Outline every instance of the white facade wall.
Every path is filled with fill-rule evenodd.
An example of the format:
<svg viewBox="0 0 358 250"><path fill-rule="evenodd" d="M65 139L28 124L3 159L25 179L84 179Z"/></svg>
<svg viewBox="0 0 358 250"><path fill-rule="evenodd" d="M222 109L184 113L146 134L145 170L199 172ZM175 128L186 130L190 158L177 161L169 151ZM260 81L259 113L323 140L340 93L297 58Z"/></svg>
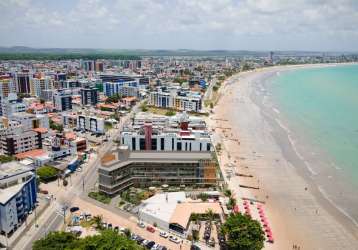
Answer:
<svg viewBox="0 0 358 250"><path fill-rule="evenodd" d="M157 135L152 135L152 139L157 139L156 144L156 150L159 151L212 151L211 141L210 137L202 135L199 131L196 134L189 137L184 136L182 137L175 133L165 133ZM127 146L131 150L140 150L140 139L144 139L146 137L137 133L127 132L122 132L121 136L122 144ZM164 149L162 149L161 144L161 139L164 139ZM178 143L181 145L181 149L178 147ZM133 137L135 142L135 145L133 145Z"/></svg>
<svg viewBox="0 0 358 250"><path fill-rule="evenodd" d="M16 199L14 198L4 205L0 204L0 219L1 227L3 231L7 232L11 231L14 227L16 225L17 227L17 222L18 218L17 214Z"/></svg>
<svg viewBox="0 0 358 250"><path fill-rule="evenodd" d="M105 119L93 116L89 116L79 115L77 118L77 127L78 129L82 129L88 131L101 133L105 133L104 120Z"/></svg>

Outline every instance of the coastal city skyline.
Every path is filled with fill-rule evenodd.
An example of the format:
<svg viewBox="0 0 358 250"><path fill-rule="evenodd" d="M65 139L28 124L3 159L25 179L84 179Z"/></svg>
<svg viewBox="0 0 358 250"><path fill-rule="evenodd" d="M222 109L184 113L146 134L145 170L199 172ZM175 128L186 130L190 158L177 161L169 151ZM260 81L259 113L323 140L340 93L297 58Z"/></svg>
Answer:
<svg viewBox="0 0 358 250"><path fill-rule="evenodd" d="M352 0L336 1L281 1L277 0L263 1L240 0L208 1L191 0L187 1L162 1L158 0L132 1L110 0L106 1L92 0L63 1L59 2L31 0L11 0L0 2L0 30L4 35L0 42L0 47L23 46L42 48L97 48L120 49L189 49L212 50L222 49L229 50L293 50L316 51L357 51L358 34L355 28L358 18L356 14L358 7L357 2Z"/></svg>
<svg viewBox="0 0 358 250"><path fill-rule="evenodd" d="M133 250L358 250L358 115L358 0L59 0L0 0L0 248L22 250L76 249Z"/></svg>

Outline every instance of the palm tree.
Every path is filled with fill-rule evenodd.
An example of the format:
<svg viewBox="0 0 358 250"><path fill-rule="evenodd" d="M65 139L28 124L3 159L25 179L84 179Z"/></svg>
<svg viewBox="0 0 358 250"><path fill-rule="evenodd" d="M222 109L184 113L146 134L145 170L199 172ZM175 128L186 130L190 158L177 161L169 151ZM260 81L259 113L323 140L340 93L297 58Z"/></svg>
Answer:
<svg viewBox="0 0 358 250"><path fill-rule="evenodd" d="M124 231L124 235L129 239L131 237L131 233L130 229L126 228Z"/></svg>
<svg viewBox="0 0 358 250"><path fill-rule="evenodd" d="M206 212L206 215L211 225L212 221L216 220L215 219L215 214L212 209L208 209Z"/></svg>
<svg viewBox="0 0 358 250"><path fill-rule="evenodd" d="M194 222L195 221L196 224L198 224L199 220L199 216L200 218L199 214L195 213L194 212L191 216L191 218Z"/></svg>
<svg viewBox="0 0 358 250"><path fill-rule="evenodd" d="M93 221L95 222L97 230L98 229L102 229L102 225L103 219L102 215L98 215L93 217Z"/></svg>
<svg viewBox="0 0 358 250"><path fill-rule="evenodd" d="M230 189L225 189L224 191L224 195L228 197L231 197L232 195L232 193Z"/></svg>

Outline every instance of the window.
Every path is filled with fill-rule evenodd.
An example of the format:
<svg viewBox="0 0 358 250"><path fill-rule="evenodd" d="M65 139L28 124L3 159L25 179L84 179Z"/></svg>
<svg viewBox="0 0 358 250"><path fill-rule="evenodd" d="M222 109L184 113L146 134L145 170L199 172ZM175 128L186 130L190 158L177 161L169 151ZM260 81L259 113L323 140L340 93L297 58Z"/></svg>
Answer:
<svg viewBox="0 0 358 250"><path fill-rule="evenodd" d="M182 150L182 146L181 142L177 142L177 150L180 151Z"/></svg>
<svg viewBox="0 0 358 250"><path fill-rule="evenodd" d="M145 148L145 139L144 138L140 138L140 150L144 150Z"/></svg>
<svg viewBox="0 0 358 250"><path fill-rule="evenodd" d="M134 137L132 139L132 149L135 150L136 150L136 141Z"/></svg>
<svg viewBox="0 0 358 250"><path fill-rule="evenodd" d="M164 142L164 138L162 138L160 139L160 143L161 147L160 145L162 151L163 150L164 150L165 143Z"/></svg>
<svg viewBox="0 0 358 250"><path fill-rule="evenodd" d="M210 143L207 143L207 151L210 151Z"/></svg>
<svg viewBox="0 0 358 250"><path fill-rule="evenodd" d="M157 150L157 139L156 138L152 138L151 143L151 149L153 150Z"/></svg>

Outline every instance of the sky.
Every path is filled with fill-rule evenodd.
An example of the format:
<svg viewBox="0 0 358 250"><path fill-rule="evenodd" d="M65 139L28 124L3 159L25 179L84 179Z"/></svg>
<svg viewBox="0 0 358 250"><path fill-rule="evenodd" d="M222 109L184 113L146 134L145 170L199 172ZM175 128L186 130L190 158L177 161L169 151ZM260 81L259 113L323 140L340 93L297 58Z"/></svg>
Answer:
<svg viewBox="0 0 358 250"><path fill-rule="evenodd" d="M0 0L0 46L26 46L40 48L97 48L120 49L188 49L211 50L215 49L230 50L295 50L318 51L358 51L358 0Z"/></svg>

